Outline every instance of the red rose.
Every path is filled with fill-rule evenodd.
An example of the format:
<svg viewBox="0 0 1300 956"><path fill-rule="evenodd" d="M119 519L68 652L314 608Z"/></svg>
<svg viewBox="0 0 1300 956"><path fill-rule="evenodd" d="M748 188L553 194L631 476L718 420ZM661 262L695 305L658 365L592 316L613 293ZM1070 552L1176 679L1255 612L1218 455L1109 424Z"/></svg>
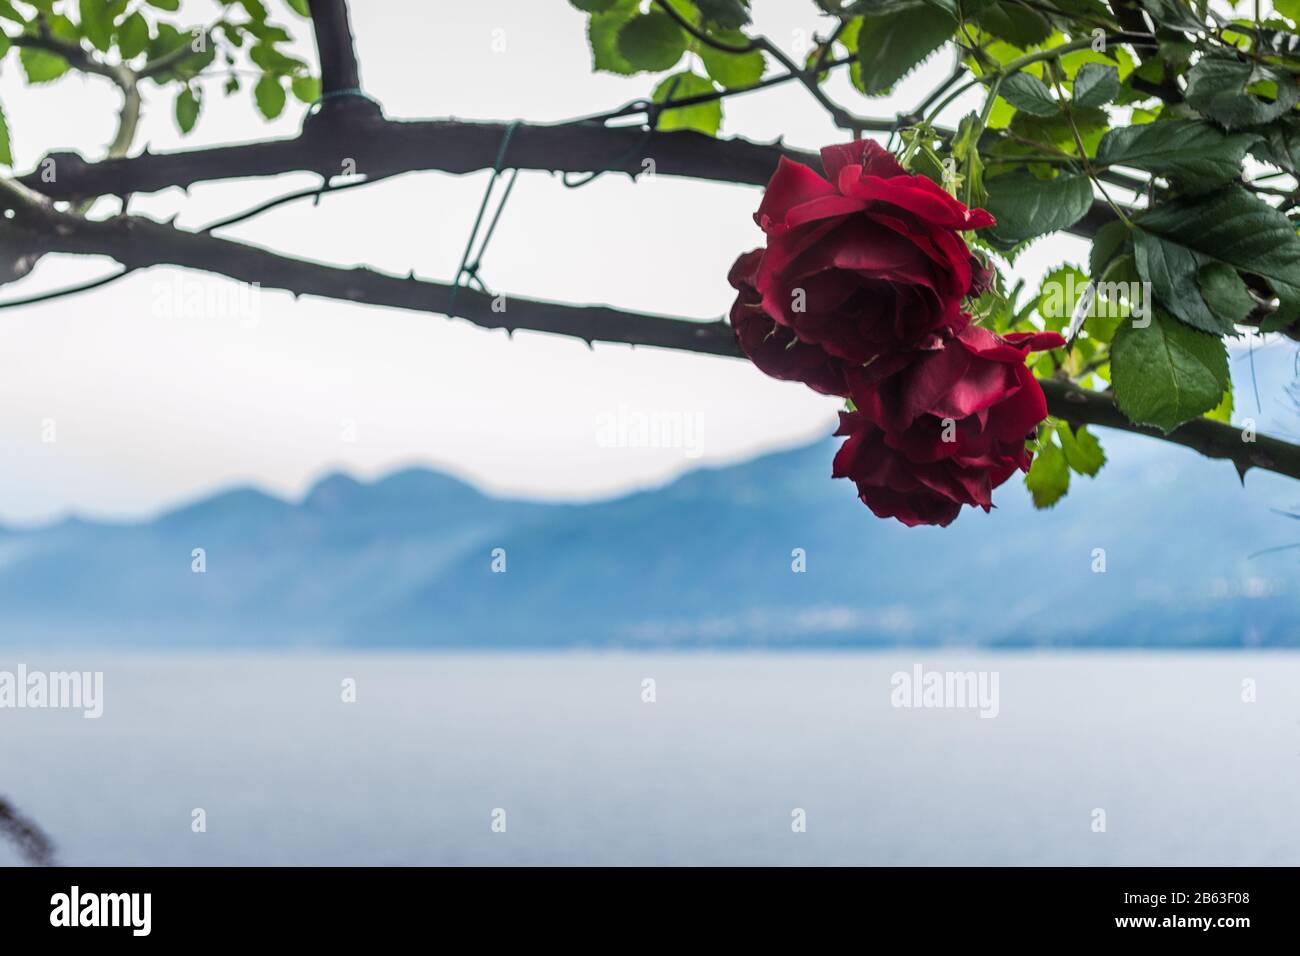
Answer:
<svg viewBox="0 0 1300 956"><path fill-rule="evenodd" d="M848 477L856 483L861 500L879 517L895 517L907 525L951 523L965 504L990 510L992 490L1018 470L1028 470L1031 457L1024 443L1048 412L1042 389L1025 364L1028 352L1062 346L1065 341L1055 333L1021 333L1000 337L980 327L970 326L938 347L916 352L908 366L882 380L867 369L850 369L846 376L857 412L842 414L839 434L849 436L834 460L833 477Z"/></svg>
<svg viewBox="0 0 1300 956"><path fill-rule="evenodd" d="M883 353L927 345L939 333L958 333L969 320L960 303L988 273L958 233L992 225L994 220L984 210L970 210L926 177L906 173L889 153L873 141L865 140L821 150L826 179L807 166L782 158L754 218L767 235L767 245L753 281L766 314L806 343L818 345L832 355L860 365Z"/></svg>
<svg viewBox="0 0 1300 956"><path fill-rule="evenodd" d="M801 382L824 394L844 396L848 394L843 361L825 353L821 347L800 342L791 330L776 323L763 309L760 296L754 286L754 278L763 254L761 249L742 255L732 267L728 280L739 293L730 313L730 320L742 351L762 371L773 378Z"/></svg>
<svg viewBox="0 0 1300 956"><path fill-rule="evenodd" d="M884 432L855 412L840 412L840 429L835 434L849 437L834 457L833 478L851 478L856 483L860 499L879 518L896 518L910 527L924 524L946 526L956 518L969 495L964 491L958 470L946 462L919 465L886 444Z"/></svg>
<svg viewBox="0 0 1300 956"><path fill-rule="evenodd" d="M951 524L965 504L990 510L992 490L1031 462L1025 441L1047 414L1044 393L1024 362L1029 352L1064 345L1057 333L1023 333L1000 337L971 323L962 301L987 289L996 274L986 262L972 254L958 233L994 224L985 211L968 209L927 178L907 174L889 153L873 142L864 141L822 150L825 178L803 165L782 159L755 218L767 236L767 247L740 256L728 277L738 294L730 315L740 349L764 372L779 379L800 381L821 393L851 397L857 410L842 414L839 434L848 437L834 460L833 477L853 479L863 502L877 515L912 524Z"/></svg>

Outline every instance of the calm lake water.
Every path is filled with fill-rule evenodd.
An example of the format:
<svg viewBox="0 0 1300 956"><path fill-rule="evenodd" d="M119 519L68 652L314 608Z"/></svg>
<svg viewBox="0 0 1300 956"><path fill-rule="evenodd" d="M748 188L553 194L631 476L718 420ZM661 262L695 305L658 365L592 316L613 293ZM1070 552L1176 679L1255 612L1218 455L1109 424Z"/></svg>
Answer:
<svg viewBox="0 0 1300 956"><path fill-rule="evenodd" d="M0 792L53 836L62 862L73 864L1170 864L1300 864L1300 656L1277 654L731 654L723 655L555 654L49 655L1 651L0 669L103 670L104 716L89 721L76 711L0 709ZM923 669L997 673L999 711L992 720L973 709L916 709L891 706L891 676ZM206 811L206 833L191 832L195 808ZM355 680L356 703L343 703L342 683ZM1243 681L1254 681L1256 702L1243 702ZM0 846L0 864L18 862L9 846ZM646 678L654 680L654 703L643 702ZM1097 809L1105 812L1105 832L1093 832ZM497 810L504 810L505 833L492 830ZM801 809L807 832L792 831Z"/></svg>

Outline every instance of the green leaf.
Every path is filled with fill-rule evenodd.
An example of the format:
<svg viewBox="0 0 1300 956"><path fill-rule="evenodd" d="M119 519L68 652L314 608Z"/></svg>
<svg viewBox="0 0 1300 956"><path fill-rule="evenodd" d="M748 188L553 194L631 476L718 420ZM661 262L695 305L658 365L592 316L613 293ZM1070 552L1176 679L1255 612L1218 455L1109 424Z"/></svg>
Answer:
<svg viewBox="0 0 1300 956"><path fill-rule="evenodd" d="M669 109L660 114L657 129L666 131L677 130L694 130L711 136L716 135L722 121L722 106L720 101L715 100L691 106ZM716 91L713 85L708 79L689 72L684 72L665 78L656 88L652 97L656 103L668 102L670 94L673 101Z"/></svg>
<svg viewBox="0 0 1300 956"><path fill-rule="evenodd" d="M1037 116L1021 111L1014 112L1008 131L1015 135L1049 147L1049 151L1057 151L1072 154L1077 151L1075 136L1076 129L1083 142L1088 156L1094 155L1101 138L1109 127L1109 118L1104 110L1099 108L1073 109L1069 118L1059 112L1047 117Z"/></svg>
<svg viewBox="0 0 1300 956"><path fill-rule="evenodd" d="M283 110L286 102L286 93L278 77L271 74L263 74L254 88L254 96L259 111L268 119L273 119L279 116Z"/></svg>
<svg viewBox="0 0 1300 956"><path fill-rule="evenodd" d="M118 29L118 45L123 60L130 60L144 52L149 42L149 26L144 17L138 12L133 12L122 23Z"/></svg>
<svg viewBox="0 0 1300 956"><path fill-rule="evenodd" d="M321 97L321 82L319 78L307 75L294 76L291 82L291 89L295 97L300 101L309 105L316 103Z"/></svg>
<svg viewBox="0 0 1300 956"><path fill-rule="evenodd" d="M1203 266L1197 273L1197 281L1202 297L1212 312L1230 326L1244 321L1254 309L1256 304L1236 269L1221 262L1211 262Z"/></svg>
<svg viewBox="0 0 1300 956"><path fill-rule="evenodd" d="M264 22L267 18L268 12L262 0L238 0L239 3L254 21L260 23ZM223 0L223 2L229 2L229 0Z"/></svg>
<svg viewBox="0 0 1300 956"><path fill-rule="evenodd" d="M900 79L927 58L953 35L957 25L952 18L932 8L921 5L884 13L863 16L858 38L858 74L863 92L870 96L885 93Z"/></svg>
<svg viewBox="0 0 1300 956"><path fill-rule="evenodd" d="M636 13L635 3L618 1L609 12L594 14L588 21L588 37L593 59L593 70L610 72L622 75L630 75L640 72L617 51L618 32Z"/></svg>
<svg viewBox="0 0 1300 956"><path fill-rule="evenodd" d="M147 49L149 59L156 59L188 45L190 41L189 35L183 33L170 24L159 21L156 26L155 34L150 40Z"/></svg>
<svg viewBox="0 0 1300 956"><path fill-rule="evenodd" d="M1135 327L1132 320L1124 322L1111 345L1111 371L1116 400L1121 410L1132 422L1155 426L1167 432L1215 408L1230 385L1227 352L1221 338L1192 328L1157 308L1149 315L1150 325L1144 328Z"/></svg>
<svg viewBox="0 0 1300 956"><path fill-rule="evenodd" d="M2 109L0 109L0 165L12 167L13 161L10 136L7 119Z"/></svg>
<svg viewBox="0 0 1300 956"><path fill-rule="evenodd" d="M265 41L259 40L249 51L250 59L265 72L280 74L290 74L306 67L305 63L298 58L287 55L275 46L275 41Z"/></svg>
<svg viewBox="0 0 1300 956"><path fill-rule="evenodd" d="M1048 330L1061 330L1069 324L1077 305L1088 285L1088 277L1076 267L1068 264L1055 268L1044 277L1036 304L1036 309Z"/></svg>
<svg viewBox="0 0 1300 956"><path fill-rule="evenodd" d="M1300 317L1300 238L1286 216L1239 187L1234 186L1212 195L1179 200L1164 204L1141 216L1137 223L1141 229L1194 252L1195 269L1189 267L1189 257L1183 256L1177 281L1195 287L1195 274L1203 264L1216 261L1226 263L1239 271L1265 280L1279 300L1279 308L1266 324L1266 330L1284 327ZM1171 307L1185 322L1191 319L1175 310Z"/></svg>
<svg viewBox="0 0 1300 956"><path fill-rule="evenodd" d="M1132 253L1117 254L1100 273L1094 273L1094 296L1080 326L1086 330L1089 339L1099 343L1111 343L1118 327L1126 318L1136 313L1143 313L1151 307L1149 287L1142 284Z"/></svg>
<svg viewBox="0 0 1300 956"><path fill-rule="evenodd" d="M1206 28L1202 19L1195 14L1190 5L1182 0L1140 0L1141 4L1158 25L1183 32L1204 32Z"/></svg>
<svg viewBox="0 0 1300 956"><path fill-rule="evenodd" d="M1114 17L1105 0L1054 0L1053 6L1067 14L1073 15L1081 18L1102 19Z"/></svg>
<svg viewBox="0 0 1300 956"><path fill-rule="evenodd" d="M1253 156L1261 161L1272 165L1282 170L1294 173L1300 172L1300 122L1290 117L1286 117L1252 131L1263 137L1253 144L1250 151Z"/></svg>
<svg viewBox="0 0 1300 956"><path fill-rule="evenodd" d="M1019 110L1037 116L1051 116L1059 112L1059 104L1051 95L1047 87L1039 78L1025 72L1017 72L1003 80L998 91L1000 96Z"/></svg>
<svg viewBox="0 0 1300 956"><path fill-rule="evenodd" d="M1210 309L1204 300L1196 281L1198 273L1207 261L1205 257L1181 244L1172 242L1140 228L1134 231L1136 265L1142 280L1150 283L1155 296L1179 319L1193 327L1209 333L1222 335L1233 332L1232 324Z"/></svg>
<svg viewBox="0 0 1300 956"><path fill-rule="evenodd" d="M26 18L14 8L12 4L6 0L0 0L0 18L7 19L20 25L25 26L27 22Z"/></svg>
<svg viewBox="0 0 1300 956"><path fill-rule="evenodd" d="M178 126L182 133L187 134L194 128L200 111L200 102L194 91L187 86L182 88L175 101L175 116Z"/></svg>
<svg viewBox="0 0 1300 956"><path fill-rule="evenodd" d="M68 61L61 56L37 48L25 47L19 51L20 62L29 83L36 84L50 82L63 76L70 68Z"/></svg>
<svg viewBox="0 0 1300 956"><path fill-rule="evenodd" d="M113 14L109 3L104 0L79 0L80 30L96 49L106 53L111 47L113 31Z"/></svg>
<svg viewBox="0 0 1300 956"><path fill-rule="evenodd" d="M1089 261L1089 273L1095 279L1100 280L1105 273L1106 268L1127 243L1130 233L1126 225L1118 220L1114 220L1100 227L1094 236Z"/></svg>
<svg viewBox="0 0 1300 956"><path fill-rule="evenodd" d="M1117 128L1104 135L1095 158L1102 164L1128 166L1176 179L1189 191L1200 192L1240 177L1242 165L1246 152L1257 138L1254 133L1228 135L1206 122L1194 120L1168 120L1141 125Z"/></svg>
<svg viewBox="0 0 1300 956"><path fill-rule="evenodd" d="M750 23L749 0L695 0L695 4L698 8L705 22L726 29L738 29Z"/></svg>
<svg viewBox="0 0 1300 956"><path fill-rule="evenodd" d="M1218 406L1206 413L1204 417L1227 424L1231 424L1234 407L1234 398L1232 390L1228 389L1224 394L1223 399Z"/></svg>
<svg viewBox="0 0 1300 956"><path fill-rule="evenodd" d="M1024 481L1031 494L1035 508L1046 509L1055 505L1068 491L1070 479L1070 470L1064 453L1061 448L1051 441L1049 432L1048 438L1041 445L1034 457L1029 471L1026 475Z"/></svg>
<svg viewBox="0 0 1300 956"><path fill-rule="evenodd" d="M192 47L193 39L191 32L183 32L165 22L157 22L155 35L151 38L146 49L146 55L149 61L175 54L181 56L171 68L149 78L158 85L165 85L177 79L192 79L216 58L217 44L209 42L200 52L194 52Z"/></svg>
<svg viewBox="0 0 1300 956"><path fill-rule="evenodd" d="M288 32L282 27L261 21L253 20L240 25L250 34L267 44L271 44L288 42L291 38Z"/></svg>
<svg viewBox="0 0 1300 956"><path fill-rule="evenodd" d="M1072 470L1091 477L1096 475L1105 464L1106 458L1098 439L1089 432L1085 426L1080 426L1075 433L1067 422L1059 421L1056 428L1056 433L1066 460Z"/></svg>
<svg viewBox="0 0 1300 956"><path fill-rule="evenodd" d="M1283 71L1221 55L1205 55L1189 72L1187 78L1186 100L1195 109L1229 129L1266 123L1290 111L1300 98L1300 90L1291 76ZM1274 85L1277 91L1274 98L1260 97L1252 90L1257 84Z"/></svg>
<svg viewBox="0 0 1300 956"><path fill-rule="evenodd" d="M1049 38L1052 32L1051 23L1040 13L1012 2L1000 2L991 4L974 15L973 19L987 32L1020 48L1032 47Z"/></svg>
<svg viewBox="0 0 1300 956"><path fill-rule="evenodd" d="M616 44L619 55L636 69L656 72L672 68L686 51L688 35L666 14L657 10L646 14L638 14L624 24L618 33Z"/></svg>
<svg viewBox="0 0 1300 956"><path fill-rule="evenodd" d="M600 13L607 12L616 6L618 0L570 0L570 3L579 10L589 13Z"/></svg>
<svg viewBox="0 0 1300 956"><path fill-rule="evenodd" d="M310 18L311 14L307 0L286 0L289 7L300 16L306 18Z"/></svg>
<svg viewBox="0 0 1300 956"><path fill-rule="evenodd" d="M147 0L147 3L155 8L171 12L179 10L180 4L180 0Z"/></svg>
<svg viewBox="0 0 1300 956"><path fill-rule="evenodd" d="M1085 174L1062 174L1053 179L1039 179L1026 172L1017 171L986 180L988 195L986 208L998 222L986 232L988 236L1003 245L1014 245L1033 237L1069 228L1090 210L1093 200L1091 183Z"/></svg>
<svg viewBox="0 0 1300 956"><path fill-rule="evenodd" d="M1086 63L1079 70L1074 79L1072 95L1075 106L1082 108L1099 107L1114 100L1120 90L1120 83L1118 71L1115 67L1096 63Z"/></svg>
<svg viewBox="0 0 1300 956"><path fill-rule="evenodd" d="M729 89L751 86L761 80L766 65L762 51L754 50L743 54L723 52L701 44L697 51L708 74L714 81ZM743 45L748 38L740 32L727 32L717 37L731 46Z"/></svg>

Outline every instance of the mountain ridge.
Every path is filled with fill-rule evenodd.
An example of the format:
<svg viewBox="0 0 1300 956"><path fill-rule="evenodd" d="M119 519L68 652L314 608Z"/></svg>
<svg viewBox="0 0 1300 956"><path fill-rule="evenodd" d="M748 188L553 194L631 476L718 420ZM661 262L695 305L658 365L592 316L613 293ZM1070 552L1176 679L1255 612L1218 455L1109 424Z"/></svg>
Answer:
<svg viewBox="0 0 1300 956"><path fill-rule="evenodd" d="M1069 496L1052 511L1033 512L1023 485L1014 480L998 490L993 514L968 511L949 529L911 528L873 518L856 500L849 482L829 479L832 438L764 455L747 462L694 469L661 487L582 504L526 501L491 496L444 472L406 467L368 483L331 471L294 503L250 487L227 489L135 525L74 521L0 537L0 643L409 647L446 646L821 647L905 645L1036 646L1231 646L1300 644L1290 625L1300 610L1293 556L1248 557L1284 541L1291 524L1268 510L1295 489L1274 476L1252 476L1243 490L1229 467L1175 448L1129 457L1143 439L1105 432L1112 460L1096 482L1079 480ZM1106 572L1092 571L1096 547L1106 550ZM203 548L204 573L191 570L195 548ZM492 571L496 548L504 553L505 571ZM799 548L807 570L794 571Z"/></svg>
<svg viewBox="0 0 1300 956"><path fill-rule="evenodd" d="M857 500L851 483L829 478L837 440L830 437L732 464L697 467L660 486L586 502L552 502L491 495L442 470L405 466L367 482L334 468L323 474L293 502L249 485L227 487L142 521L126 523L75 518L33 529L0 529L0 646L311 647L601 647L674 648L947 646L994 647L1191 647L1300 646L1300 549L1258 553L1300 542L1300 525L1276 513L1300 507L1300 485L1256 469L1240 484L1232 466L1144 436L1098 430L1110 461L1095 480L1074 476L1069 495L1049 511L1035 511L1018 477L995 491L993 513L967 509L948 529L914 528L874 518ZM1260 384L1271 394L1294 376L1292 352L1256 350ZM1295 416L1270 423L1260 411L1258 430L1286 433ZM1238 404L1253 382L1239 373Z"/></svg>

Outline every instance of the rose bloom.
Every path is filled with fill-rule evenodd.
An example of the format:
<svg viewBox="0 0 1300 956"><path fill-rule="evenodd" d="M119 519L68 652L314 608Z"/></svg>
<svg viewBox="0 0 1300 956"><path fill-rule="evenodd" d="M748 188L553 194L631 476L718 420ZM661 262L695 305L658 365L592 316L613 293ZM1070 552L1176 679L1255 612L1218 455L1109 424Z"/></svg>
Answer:
<svg viewBox="0 0 1300 956"><path fill-rule="evenodd" d="M763 252L759 249L745 254L737 259L727 279L739 292L730 314L730 321L741 349L754 364L767 375L782 380L801 382L823 394L844 396L848 394L843 361L827 353L819 346L800 342L791 329L777 324L763 309L761 298L754 285L754 277Z"/></svg>
<svg viewBox="0 0 1300 956"><path fill-rule="evenodd" d="M821 393L851 397L857 410L842 414L839 434L848 437L834 461L833 476L853 479L863 502L879 517L894 517L908 525L950 525L965 504L990 510L992 490L1031 462L1025 441L1047 414L1044 393L1024 363L1029 352L1064 345L1056 333L1023 333L1000 337L971 323L962 301L986 290L994 273L970 251L959 233L994 224L984 210L969 210L928 178L907 174L889 153L873 142L862 141L821 151L825 177L806 166L782 159L755 218L767 236L767 246L737 258L728 279L738 294L730 315L740 348L766 375L801 382Z"/></svg>
<svg viewBox="0 0 1300 956"><path fill-rule="evenodd" d="M931 346L937 335L959 332L970 319L961 308L964 297L981 292L991 273L971 253L959 233L992 225L993 219L985 210L970 210L927 177L906 173L890 153L870 139L821 150L826 179L808 166L782 158L754 219L767 235L766 249L753 266L748 282L765 314L804 343L820 346L826 353L854 364L863 364L886 352Z"/></svg>
<svg viewBox="0 0 1300 956"><path fill-rule="evenodd" d="M1057 333L1019 333L1000 337L981 327L969 326L937 347L916 353L911 364L881 380L868 368L848 370L847 378L856 411L841 413L840 435L849 436L835 457L832 477L854 480L862 501L879 517L894 517L909 526L924 524L949 525L965 504L991 510L991 492L1018 470L1027 472L1032 458L1025 441L1048 413L1042 389L1024 362L1029 352L1062 346L1065 342Z"/></svg>

